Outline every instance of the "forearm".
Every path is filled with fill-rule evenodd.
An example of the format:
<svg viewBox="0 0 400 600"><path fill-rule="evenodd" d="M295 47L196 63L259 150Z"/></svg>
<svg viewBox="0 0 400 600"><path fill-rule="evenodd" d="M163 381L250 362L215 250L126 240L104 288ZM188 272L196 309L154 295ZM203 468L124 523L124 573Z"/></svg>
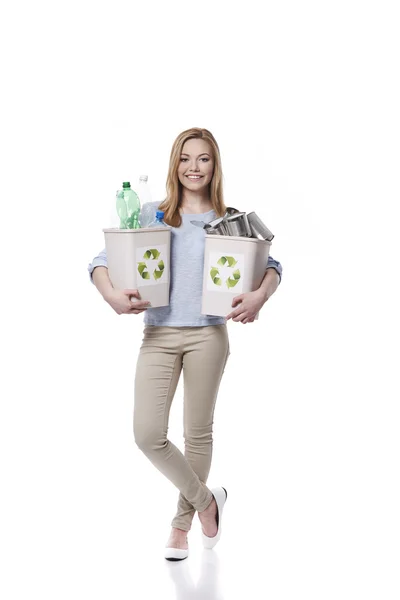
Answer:
<svg viewBox="0 0 400 600"><path fill-rule="evenodd" d="M274 268L268 268L262 281L260 286L257 291L264 302L266 302L276 290L278 288L280 281L280 276Z"/></svg>
<svg viewBox="0 0 400 600"><path fill-rule="evenodd" d="M110 293L114 289L108 274L108 268L103 266L98 266L93 269L92 275L92 279L96 287L102 296L106 298Z"/></svg>

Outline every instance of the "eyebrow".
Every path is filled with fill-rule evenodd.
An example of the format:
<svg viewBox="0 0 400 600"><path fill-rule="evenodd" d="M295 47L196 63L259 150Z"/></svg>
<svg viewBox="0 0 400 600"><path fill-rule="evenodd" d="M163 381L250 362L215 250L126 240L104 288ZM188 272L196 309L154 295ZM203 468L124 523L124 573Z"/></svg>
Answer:
<svg viewBox="0 0 400 600"><path fill-rule="evenodd" d="M199 157L203 155L211 156L207 153L203 153L199 155L197 156ZM189 154L185 153L181 153L181 155L190 156Z"/></svg>

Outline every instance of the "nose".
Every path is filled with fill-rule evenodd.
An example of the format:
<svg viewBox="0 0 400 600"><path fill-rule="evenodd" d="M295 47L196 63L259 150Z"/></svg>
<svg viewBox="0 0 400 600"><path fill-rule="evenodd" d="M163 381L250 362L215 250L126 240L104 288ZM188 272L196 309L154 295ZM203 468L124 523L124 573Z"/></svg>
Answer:
<svg viewBox="0 0 400 600"><path fill-rule="evenodd" d="M196 162L196 159L192 159L190 162L189 167L189 172L192 173L198 172L200 170Z"/></svg>

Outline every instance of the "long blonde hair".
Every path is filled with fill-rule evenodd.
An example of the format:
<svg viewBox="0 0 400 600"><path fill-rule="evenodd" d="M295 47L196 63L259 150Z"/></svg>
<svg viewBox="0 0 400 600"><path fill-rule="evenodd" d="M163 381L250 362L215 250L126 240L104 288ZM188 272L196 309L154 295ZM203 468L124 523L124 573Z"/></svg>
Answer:
<svg viewBox="0 0 400 600"><path fill-rule="evenodd" d="M218 145L212 133L206 129L200 128L191 128L180 133L175 140L171 150L169 168L166 185L167 195L158 209L164 211L164 220L169 226L178 227L182 224L182 219L179 211L182 194L182 185L178 177L178 170L183 146L188 139L195 138L203 139L209 143L212 149L214 161L214 167L213 176L210 184L210 197L212 205L218 217L223 216L226 211L226 207L224 203L223 194L222 170L220 154Z"/></svg>

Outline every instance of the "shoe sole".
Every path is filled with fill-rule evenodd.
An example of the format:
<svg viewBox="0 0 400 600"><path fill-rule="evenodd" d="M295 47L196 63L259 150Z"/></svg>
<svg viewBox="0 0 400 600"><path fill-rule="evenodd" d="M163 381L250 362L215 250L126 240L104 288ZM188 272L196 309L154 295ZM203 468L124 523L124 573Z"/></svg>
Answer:
<svg viewBox="0 0 400 600"><path fill-rule="evenodd" d="M167 548L166 547L164 556L166 560L173 561L178 561L183 560L188 557L188 550L183 549L171 548Z"/></svg>

